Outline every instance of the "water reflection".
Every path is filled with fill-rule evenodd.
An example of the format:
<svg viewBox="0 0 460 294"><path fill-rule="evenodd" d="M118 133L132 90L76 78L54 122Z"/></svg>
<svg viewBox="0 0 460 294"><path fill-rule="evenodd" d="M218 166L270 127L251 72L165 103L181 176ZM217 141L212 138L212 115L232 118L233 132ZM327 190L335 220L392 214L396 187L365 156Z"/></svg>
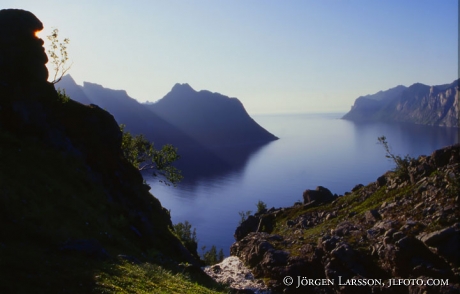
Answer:
<svg viewBox="0 0 460 294"><path fill-rule="evenodd" d="M188 220L197 230L200 247L205 245L209 248L213 245L224 249L226 255L233 240L233 234L239 220L238 212L257 209L255 205L260 199L270 207L279 207L288 206L301 199L303 191L321 185L327 187L334 193L341 194L352 189L358 183L367 184L374 181L386 171L394 167L394 163L385 158L385 150L376 142L379 136L385 135L395 154L417 156L424 154L430 155L434 150L458 142L458 129L443 128L404 124L373 123L355 123L339 119L342 114L320 115L306 115L285 115L253 116L257 122L280 139L264 145L240 146L213 150L212 158L218 158L219 165L214 161L209 162L205 151L198 155L183 155L184 181L177 188L162 186L152 179L146 179L152 187L152 192L167 209L171 209L174 223Z"/></svg>

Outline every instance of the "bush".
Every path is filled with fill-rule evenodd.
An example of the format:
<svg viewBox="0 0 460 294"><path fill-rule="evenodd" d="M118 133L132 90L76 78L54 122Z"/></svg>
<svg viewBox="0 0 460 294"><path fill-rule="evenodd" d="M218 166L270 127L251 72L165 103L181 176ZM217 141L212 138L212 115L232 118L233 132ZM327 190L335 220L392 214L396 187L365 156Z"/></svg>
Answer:
<svg viewBox="0 0 460 294"><path fill-rule="evenodd" d="M407 154L403 157L399 156L400 155L395 155L391 152L391 148L386 140L386 136L380 136L382 137L378 137L378 143L384 146L386 153L385 157L393 161L396 165L396 166L393 171L395 172L397 176L399 176L408 177L409 175L409 170L408 170L410 163L415 159Z"/></svg>
<svg viewBox="0 0 460 294"><path fill-rule="evenodd" d="M198 247L198 242L196 234L196 230L195 227L192 231L192 226L187 220L183 223L180 222L175 225L173 225L174 231L179 239L181 240L184 245L194 256L198 257L197 249Z"/></svg>
<svg viewBox="0 0 460 294"><path fill-rule="evenodd" d="M57 90L58 98L59 101L64 104L69 102L70 101L70 97L66 94L65 89L62 89L62 91L59 87Z"/></svg>
<svg viewBox="0 0 460 294"><path fill-rule="evenodd" d="M202 249L204 253L203 252L202 258L206 266L207 265L213 265L222 262L224 258L224 254L222 249L221 248L218 254L217 251L215 244L214 246L213 244L211 248L209 251L205 252L204 251L206 248L206 246L203 246Z"/></svg>
<svg viewBox="0 0 460 294"><path fill-rule="evenodd" d="M68 56L67 47L70 42L69 38L65 38L61 43L58 36L58 29L55 28L52 32L51 35L47 36L48 39L51 43L49 49L47 50L49 62L53 67L54 72L53 79L50 83L54 84L58 83L62 78L68 71L72 65L67 65L68 60Z"/></svg>
<svg viewBox="0 0 460 294"><path fill-rule="evenodd" d="M245 211L240 211L239 213L240 217L239 224L240 225L251 215L252 211L248 211L244 212Z"/></svg>
<svg viewBox="0 0 460 294"><path fill-rule="evenodd" d="M128 132L124 130L125 125L121 124L120 129L122 132L122 149L124 157L135 167L141 171L144 170L153 170L153 175L156 176L160 175L164 179L160 179L160 182L167 184L165 185L173 184L174 186L183 178L179 171L171 164L180 158L177 152L177 148L168 144L163 146L161 150L156 150L153 143L150 142L142 135L133 136Z"/></svg>
<svg viewBox="0 0 460 294"><path fill-rule="evenodd" d="M267 207L266 203L265 203L262 201L260 199L256 205L257 209L257 213L261 213L263 211L267 209Z"/></svg>

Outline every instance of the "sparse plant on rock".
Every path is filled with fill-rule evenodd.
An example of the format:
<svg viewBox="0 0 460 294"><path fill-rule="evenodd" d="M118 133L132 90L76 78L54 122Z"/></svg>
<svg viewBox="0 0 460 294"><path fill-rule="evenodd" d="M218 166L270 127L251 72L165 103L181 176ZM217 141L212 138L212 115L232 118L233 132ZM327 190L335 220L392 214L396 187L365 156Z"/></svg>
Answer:
<svg viewBox="0 0 460 294"><path fill-rule="evenodd" d="M50 83L54 84L58 83L66 73L67 73L71 66L67 64L69 58L68 57L67 47L70 42L69 38L65 38L61 43L58 37L59 30L56 27L52 32L47 38L51 43L47 51L50 62L53 65L54 73L53 79Z"/></svg>
<svg viewBox="0 0 460 294"><path fill-rule="evenodd" d="M57 90L57 92L59 101L64 104L65 103L69 102L70 101L70 97L66 94L65 89L62 89L62 91L59 87Z"/></svg>
<svg viewBox="0 0 460 294"><path fill-rule="evenodd" d="M252 211L240 211L239 213L240 217L239 224L240 225L251 215Z"/></svg>
<svg viewBox="0 0 460 294"><path fill-rule="evenodd" d="M388 143L385 136L380 136L382 137L378 137L378 143L384 146L386 153L385 157L391 160L396 164L396 168L395 166L394 171L398 176L408 176L409 174L409 165L414 159L408 154L403 157L396 155L391 152L391 148Z"/></svg>
<svg viewBox="0 0 460 294"><path fill-rule="evenodd" d="M267 206L266 203L265 203L262 201L260 199L256 205L257 209L257 213L261 213L262 211L266 210Z"/></svg>

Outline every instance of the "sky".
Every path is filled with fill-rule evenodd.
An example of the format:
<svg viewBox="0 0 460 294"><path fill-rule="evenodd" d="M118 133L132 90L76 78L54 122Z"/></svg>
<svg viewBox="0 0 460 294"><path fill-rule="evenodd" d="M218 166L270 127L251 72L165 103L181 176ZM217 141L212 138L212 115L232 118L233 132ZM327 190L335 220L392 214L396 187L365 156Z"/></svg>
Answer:
<svg viewBox="0 0 460 294"><path fill-rule="evenodd" d="M199 0L80 0L76 1L32 0L2 0L1 8L17 8L32 11L43 23L45 28L39 35L45 42L45 48L50 44L46 39L54 27L59 29L59 38L70 38L68 53L72 66L69 73L80 86L85 81L100 84L108 88L126 90L129 95L141 102L160 100L177 83L187 83L196 90L207 90L238 98L250 114L328 112L347 112L358 97L401 85L409 86L418 82L430 85L448 84L458 78L459 43L458 28L458 0Z"/></svg>

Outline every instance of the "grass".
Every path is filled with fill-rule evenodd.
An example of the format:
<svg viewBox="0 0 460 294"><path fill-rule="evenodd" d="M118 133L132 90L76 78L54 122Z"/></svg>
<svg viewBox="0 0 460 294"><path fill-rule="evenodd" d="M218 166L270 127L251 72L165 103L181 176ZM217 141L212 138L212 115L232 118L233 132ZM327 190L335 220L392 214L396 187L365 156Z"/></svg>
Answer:
<svg viewBox="0 0 460 294"><path fill-rule="evenodd" d="M171 260L164 248L168 246L168 238L175 238L167 228L158 232L158 241L150 247L146 248L142 240L128 227L136 221L131 212L118 202L110 201L102 185L92 178L87 166L77 158L68 156L42 143L34 137L18 137L0 129L0 232L0 293L214 293L214 288L219 289L215 284L200 281L194 282L185 274L166 269L166 264L152 264L157 260ZM69 240L92 240L97 240L111 257L105 260L92 256L88 253L62 250L62 245ZM113 258L120 254L129 255L151 263L136 265L121 263Z"/></svg>
<svg viewBox="0 0 460 294"><path fill-rule="evenodd" d="M297 206L285 209L285 211L277 216L274 221L274 230L272 234L280 234L284 239L301 238L302 242L289 242L285 243L273 244L277 249L286 250L293 256L303 255L302 248L305 244L316 244L319 238L327 234L340 223L346 221L357 224L366 225L363 221L364 215L367 211L381 207L382 203L395 201L412 193L414 187L410 185L404 187L398 188L388 191L386 186L381 187L372 192L369 196L366 196L366 187L350 194L339 198L332 203L325 204L315 207L305 208L302 206ZM317 214L323 212L322 220L316 226L305 228L290 227L286 224L288 220L294 220L304 215ZM362 241L362 234L351 234L343 237L348 242L360 250L367 251L368 247ZM405 210L409 211L412 207L395 207L395 213L406 213ZM325 221L325 215L331 212L335 212L337 216Z"/></svg>
<svg viewBox="0 0 460 294"><path fill-rule="evenodd" d="M213 289L209 289L193 281L184 274L174 273L158 265L146 263L138 265L127 262L113 265L96 274L96 286L95 291L99 293L127 293L132 294L163 293L215 293L225 293L223 287L219 286Z"/></svg>

